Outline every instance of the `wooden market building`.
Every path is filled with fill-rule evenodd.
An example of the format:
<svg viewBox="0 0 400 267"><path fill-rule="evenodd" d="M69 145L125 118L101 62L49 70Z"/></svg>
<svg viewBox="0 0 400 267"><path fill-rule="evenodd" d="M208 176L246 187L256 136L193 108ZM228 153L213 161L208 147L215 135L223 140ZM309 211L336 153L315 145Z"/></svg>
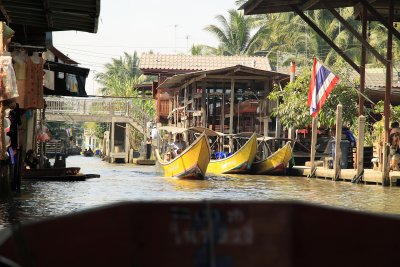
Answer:
<svg viewBox="0 0 400 267"><path fill-rule="evenodd" d="M0 43L1 50L0 55L8 55L13 49L24 50L29 55L33 53L38 55L45 52L51 55L54 60L47 60L43 65L43 69L51 71L55 73L69 73L78 74L86 78L88 69L81 68L74 66L76 62L67 61L63 60L63 56L53 46L52 41L52 32L72 30L92 33L96 33L98 28L98 21L100 13L100 0L89 0L81 2L62 0L55 0L51 1L41 0L20 1L10 0L5 0L0 2ZM34 142L34 137L36 129L36 113L44 108L44 104L24 108L21 104L21 124L17 126L18 138L17 151L15 157L19 159L16 167L9 164L6 157L5 126L4 122L5 110L13 106L18 100L14 98L4 100L0 102L0 193L7 193L11 190L20 190L20 183L22 164L20 164L25 155L25 151L35 147ZM7 27L11 28L14 32L10 42L4 39L4 34ZM37 92L39 96L36 99L42 98L47 89L39 84ZM28 96L31 92L27 89L22 91L19 87L19 96L24 95ZM53 78L52 81L57 88L57 79ZM37 102L44 103L44 99Z"/></svg>
<svg viewBox="0 0 400 267"><path fill-rule="evenodd" d="M255 132L266 135L274 134L270 131L271 113L272 109L276 107L276 103L268 100L267 96L274 86L288 82L290 76L272 71L261 70L240 65L236 65L230 67L219 69L182 74L170 77L157 87L161 90L168 90L172 96L170 103L173 107L169 115L169 125L174 125L184 127L200 126L224 133Z"/></svg>
<svg viewBox="0 0 400 267"><path fill-rule="evenodd" d="M268 101L266 97L275 85L282 86L289 81L289 75L272 71L268 59L264 57L232 56L205 56L175 55L143 54L140 61L139 66L143 74L156 76L157 80L153 82L153 94L157 99L157 122L163 125L174 125L184 127L201 126L226 133L233 133L247 131L253 131L271 135L275 129L275 120L271 116L271 112L277 103Z"/></svg>

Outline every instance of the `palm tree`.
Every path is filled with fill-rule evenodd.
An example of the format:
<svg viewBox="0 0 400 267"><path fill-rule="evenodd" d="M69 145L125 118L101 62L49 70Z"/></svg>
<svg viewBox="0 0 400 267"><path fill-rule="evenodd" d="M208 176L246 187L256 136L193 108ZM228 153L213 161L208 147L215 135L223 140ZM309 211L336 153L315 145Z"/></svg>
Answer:
<svg viewBox="0 0 400 267"><path fill-rule="evenodd" d="M105 72L99 73L96 74L95 78L102 86L101 90L104 95L118 97L132 97L132 103L141 109L142 105L142 99L138 96L138 92L137 90L138 86L144 82L149 80L149 77L142 76L139 69L139 58L136 52L132 55L125 52L123 57L117 58L112 58L111 63L105 64ZM144 104L144 111L151 117L155 116L156 108L155 101L151 99L147 99ZM130 144L134 144L133 147L137 147L141 140L134 132L137 130L134 130L129 133Z"/></svg>
<svg viewBox="0 0 400 267"><path fill-rule="evenodd" d="M136 51L132 56L125 52L124 57L116 58L112 58L112 62L105 64L106 71L101 73L96 74L95 78L102 86L101 90L103 95L112 96L134 96L135 92L135 87L142 82L145 78L141 76L138 66L139 58Z"/></svg>
<svg viewBox="0 0 400 267"><path fill-rule="evenodd" d="M298 16L290 12L285 13L269 14L264 17L263 22L269 30L268 37L264 39L260 48L261 49L270 53L276 53L280 52L289 53L298 58L299 54L306 59L305 65L309 65L311 57L315 56L329 65L333 64L337 61L341 61L341 59L333 49ZM314 10L312 11L306 11L308 15L321 30L336 43L339 47L345 51L348 56L359 62L359 42L335 20L332 14L325 10ZM355 28L359 30L360 23L354 20L352 16L352 8L344 8L339 11L347 22ZM274 60L272 57L271 61L272 65Z"/></svg>
<svg viewBox="0 0 400 267"><path fill-rule="evenodd" d="M222 26L210 25L205 28L205 30L215 35L220 42L219 47L214 50L216 54L223 55L244 55L253 54L258 47L261 39L265 34L266 29L265 25L258 25L259 19L256 17L248 16L244 17L243 12L232 9L228 11L229 15L228 19L221 15L217 15L216 19L220 22ZM257 31L253 34L251 33L255 30Z"/></svg>

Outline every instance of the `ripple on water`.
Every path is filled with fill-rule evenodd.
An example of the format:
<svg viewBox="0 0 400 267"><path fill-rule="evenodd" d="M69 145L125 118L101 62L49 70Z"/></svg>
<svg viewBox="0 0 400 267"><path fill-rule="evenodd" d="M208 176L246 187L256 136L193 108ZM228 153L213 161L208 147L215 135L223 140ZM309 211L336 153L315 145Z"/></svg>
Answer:
<svg viewBox="0 0 400 267"><path fill-rule="evenodd" d="M23 181L21 193L13 198L0 200L0 227L17 222L70 213L97 206L123 201L159 201L206 200L235 200L258 201L289 200L304 201L329 206L381 213L400 214L400 187L385 188L381 186L359 185L349 183L299 177L248 175L207 175L204 180L184 180L162 177L156 173L154 166L139 166L131 164L110 164L95 157L72 156L67 158L67 166L81 167L81 173L98 173L102 177L79 182L61 182Z"/></svg>

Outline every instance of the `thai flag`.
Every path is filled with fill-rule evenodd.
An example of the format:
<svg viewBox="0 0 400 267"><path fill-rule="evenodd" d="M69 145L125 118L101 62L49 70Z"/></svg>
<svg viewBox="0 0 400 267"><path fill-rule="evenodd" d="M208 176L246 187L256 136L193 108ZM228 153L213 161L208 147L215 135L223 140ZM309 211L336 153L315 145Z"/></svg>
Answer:
<svg viewBox="0 0 400 267"><path fill-rule="evenodd" d="M317 116L329 95L339 80L339 77L332 73L319 62L315 58L314 60L313 67L311 75L311 79L310 84L308 95L308 105L310 108L310 115L314 117Z"/></svg>

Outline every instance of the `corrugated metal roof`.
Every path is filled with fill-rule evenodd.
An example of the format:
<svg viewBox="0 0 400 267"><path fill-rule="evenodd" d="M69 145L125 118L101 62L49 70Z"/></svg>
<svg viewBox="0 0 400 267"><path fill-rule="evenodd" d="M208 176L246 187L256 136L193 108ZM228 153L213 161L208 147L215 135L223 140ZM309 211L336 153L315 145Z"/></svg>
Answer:
<svg viewBox="0 0 400 267"><path fill-rule="evenodd" d="M57 31L74 30L94 33L97 32L98 24L98 20L100 12L100 0L16 0L0 0L0 8L2 15L0 19L8 21L11 24L20 25L24 25L27 27L31 27L45 31Z"/></svg>
<svg viewBox="0 0 400 267"><path fill-rule="evenodd" d="M279 0L249 0L240 7L240 9L244 9L245 15L255 14L276 13L289 12L293 11L290 5L295 5L303 7L302 10L307 10L322 9L326 8L317 0L315 1L303 0L289 0L285 1ZM353 6L359 2L358 0L336 0L334 1L329 1L329 3L333 8Z"/></svg>
<svg viewBox="0 0 400 267"><path fill-rule="evenodd" d="M249 0L239 8L244 9L244 13L247 15L257 14L276 13L289 12L293 11L290 5L295 5L304 11L309 10L321 9L325 9L325 6L322 1L314 0L315 1L303 0L284 0L286 1L278 0ZM333 8L354 7L358 8L360 1L358 0L336 0L334 1L325 1ZM375 0L373 1L369 1L372 6L383 16L388 17L389 4L389 0ZM394 17L395 21L400 21L400 1L394 1ZM368 19L371 20L377 19L374 16L368 13Z"/></svg>
<svg viewBox="0 0 400 267"><path fill-rule="evenodd" d="M245 66L261 70L269 71L271 69L268 58L264 57L233 56L203 56L181 55L150 54L149 54L143 54L140 59L139 68L144 72L151 70L166 70L186 72L191 71L199 71L219 69L239 65Z"/></svg>

